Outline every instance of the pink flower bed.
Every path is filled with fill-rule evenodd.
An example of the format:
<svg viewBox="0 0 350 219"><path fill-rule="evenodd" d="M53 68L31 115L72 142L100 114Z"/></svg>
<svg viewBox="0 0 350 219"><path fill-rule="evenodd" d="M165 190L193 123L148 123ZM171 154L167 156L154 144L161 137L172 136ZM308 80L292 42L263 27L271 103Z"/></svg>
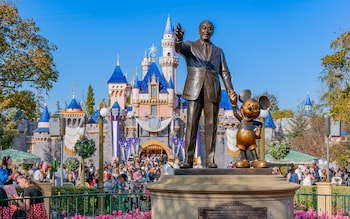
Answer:
<svg viewBox="0 0 350 219"><path fill-rule="evenodd" d="M121 210L117 211L113 211L112 214L100 215L94 217L90 216L85 216L77 215L72 217L71 219L151 219L151 211L147 212L142 212L138 209L137 209L133 212L131 211L127 213L126 212L125 216ZM68 217L63 218L66 219L68 219Z"/></svg>
<svg viewBox="0 0 350 219"><path fill-rule="evenodd" d="M306 211L302 210L294 210L294 218L297 219L350 219L350 216L343 216L344 212L343 210L339 210L337 211L337 215L330 215L326 212L320 213L322 214L318 214L311 208Z"/></svg>

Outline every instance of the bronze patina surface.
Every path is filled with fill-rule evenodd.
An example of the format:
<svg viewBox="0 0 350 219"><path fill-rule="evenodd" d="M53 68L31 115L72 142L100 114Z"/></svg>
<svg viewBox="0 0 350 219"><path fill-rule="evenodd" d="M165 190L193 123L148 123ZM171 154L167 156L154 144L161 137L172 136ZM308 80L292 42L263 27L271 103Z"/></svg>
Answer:
<svg viewBox="0 0 350 219"><path fill-rule="evenodd" d="M205 122L204 127L204 139L206 151L206 167L213 168L217 167L214 160L215 152L219 105L221 98L221 94L220 77L226 89L231 96L236 95L232 85L230 72L226 63L224 54L222 49L213 44L210 40L214 32L214 27L211 21L205 20L199 24L199 32L200 38L196 41L183 41L184 31L179 23L175 30L175 51L185 58L187 66L187 75L183 92L183 98L188 101L187 110L187 121L185 137L185 158L184 162L180 164L180 168L192 168L193 164L198 126L202 110L204 110L204 118Z"/></svg>

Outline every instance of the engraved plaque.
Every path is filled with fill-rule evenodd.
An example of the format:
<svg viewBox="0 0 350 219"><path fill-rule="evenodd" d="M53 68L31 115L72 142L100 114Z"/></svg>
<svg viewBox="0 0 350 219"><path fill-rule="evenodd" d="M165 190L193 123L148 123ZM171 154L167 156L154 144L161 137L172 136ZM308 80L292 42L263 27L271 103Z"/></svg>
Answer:
<svg viewBox="0 0 350 219"><path fill-rule="evenodd" d="M227 203L220 205L218 205L213 208L200 208L198 209L199 213L198 219L267 219L267 208L265 207L259 207L255 208L249 205L248 205L235 201Z"/></svg>

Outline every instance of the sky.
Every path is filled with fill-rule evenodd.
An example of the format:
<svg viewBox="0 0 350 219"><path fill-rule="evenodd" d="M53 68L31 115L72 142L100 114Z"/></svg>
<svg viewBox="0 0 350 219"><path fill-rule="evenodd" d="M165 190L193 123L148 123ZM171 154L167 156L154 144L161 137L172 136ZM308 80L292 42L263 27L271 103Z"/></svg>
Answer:
<svg viewBox="0 0 350 219"><path fill-rule="evenodd" d="M233 86L238 93L244 89L250 89L254 95L259 95L266 91L277 97L280 109L295 109L310 95L311 100L318 103L323 90L319 77L322 70L321 60L324 56L333 52L329 44L344 31L350 30L350 0L227 0L217 1L195 0L187 1L181 0L173 1L167 0L131 1L101 0L97 1L87 0L15 0L22 18L32 18L41 29L41 34L59 48L53 54L59 75L58 81L49 92L46 101L50 112L55 112L57 100L62 107L72 99L72 91L74 86L76 100L81 101L86 99L87 87L91 84L94 90L96 104L100 103L103 98L108 99L108 89L107 82L115 69L118 54L121 68L130 81L135 76L136 68L141 72L141 61L145 52L154 44L157 48L157 60L161 55L161 42L168 14L174 24L180 23L185 31L184 40L198 40L198 26L201 21L207 19L213 22L215 29L212 42L223 49L232 77ZM181 94L186 76L186 65L183 58L179 54L180 62L177 72L177 92Z"/></svg>

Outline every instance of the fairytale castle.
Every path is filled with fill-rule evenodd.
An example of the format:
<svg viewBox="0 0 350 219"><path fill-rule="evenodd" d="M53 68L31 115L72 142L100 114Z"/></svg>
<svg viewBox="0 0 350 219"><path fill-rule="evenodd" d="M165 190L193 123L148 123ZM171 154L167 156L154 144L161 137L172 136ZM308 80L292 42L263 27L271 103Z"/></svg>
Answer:
<svg viewBox="0 0 350 219"><path fill-rule="evenodd" d="M129 82L123 73L118 58L115 69L107 82L109 99L107 107L110 111L109 116L104 118L103 122L104 150L104 160L110 161L116 158L125 161L132 158L139 157L142 153L165 154L169 156L183 158L183 149L184 133L186 126L186 102L180 95L175 93L177 86L176 81L179 59L175 53L175 42L174 29L168 16L166 23L162 40L161 38L162 52L157 65L156 60L156 46L152 46L149 53L145 52L141 62L142 70L140 77L136 71L136 78ZM77 140L84 137L94 140L98 146L99 134L99 109L92 115L88 115L85 109L85 104L77 101L73 93L73 97L66 109L51 118L47 106L43 108L42 114L37 124L37 128L33 130L34 125L28 122L19 127L21 135L16 141L15 145L26 145L27 148L21 148L41 157L43 161L50 161L56 158L65 160L69 157L76 156L74 146ZM216 162L219 167L226 167L235 153L227 146L233 142L227 131L237 128L238 122L232 115L232 107L226 91L222 89L222 100L220 104L219 120L217 136ZM266 138L271 140L275 135L275 131L282 127L276 127L269 113L267 118L265 118ZM201 138L204 134L201 128L198 133L196 153L197 159L203 160L205 148ZM59 135L53 134L53 121L61 121L62 131ZM96 151L92 158L97 165L100 151ZM182 75L187 74L182 71Z"/></svg>

